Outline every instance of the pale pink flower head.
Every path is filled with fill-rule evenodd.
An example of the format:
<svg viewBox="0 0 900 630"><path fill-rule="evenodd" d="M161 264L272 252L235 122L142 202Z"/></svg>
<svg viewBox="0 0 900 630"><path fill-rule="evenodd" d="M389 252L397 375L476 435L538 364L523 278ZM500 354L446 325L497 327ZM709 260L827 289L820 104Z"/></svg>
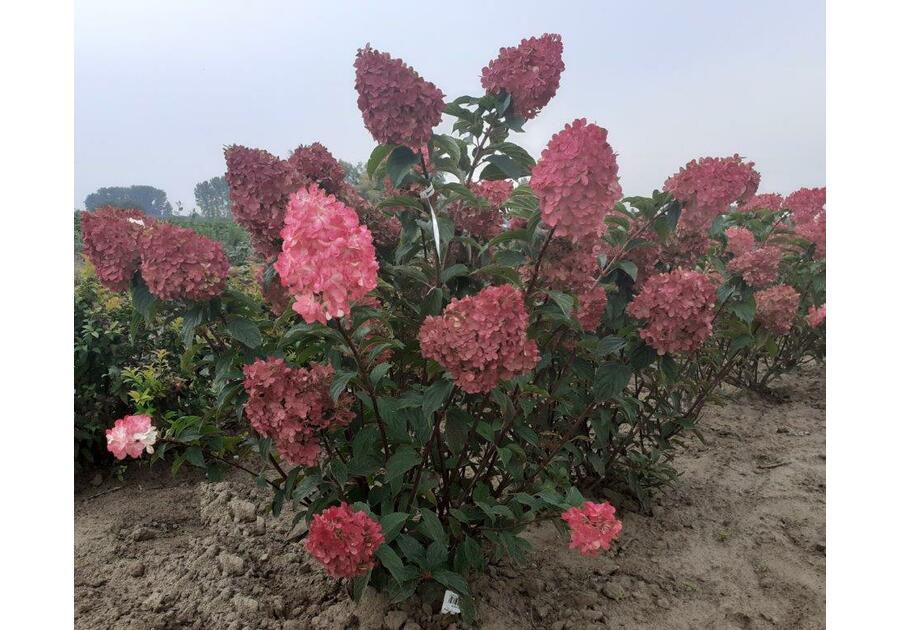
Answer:
<svg viewBox="0 0 900 630"><path fill-rule="evenodd" d="M315 142L307 146L301 145L288 157L288 162L300 178L306 183L315 183L326 192L333 195L340 195L346 185L344 169L324 145Z"/></svg>
<svg viewBox="0 0 900 630"><path fill-rule="evenodd" d="M712 333L712 326L715 315L716 285L709 276L700 272L677 269L672 272L650 276L626 310L629 315L646 322L640 331L640 336L660 354L686 353L698 349Z"/></svg>
<svg viewBox="0 0 900 630"><path fill-rule="evenodd" d="M760 210L778 211L782 209L784 203L784 199L782 195L775 193L756 194L736 209L740 212L752 212Z"/></svg>
<svg viewBox="0 0 900 630"><path fill-rule="evenodd" d="M142 212L135 209L123 209L107 206L82 214L82 230L85 254L94 266L99 282L111 290L118 292L127 290L140 263L140 254L138 246L140 234L153 220Z"/></svg>
<svg viewBox="0 0 900 630"><path fill-rule="evenodd" d="M826 313L826 307L824 303L820 307L810 306L806 318L807 322L811 328L815 328L821 325L825 321Z"/></svg>
<svg viewBox="0 0 900 630"><path fill-rule="evenodd" d="M330 365L313 363L307 368L291 368L280 358L268 358L244 366L244 387L249 396L244 412L252 427L261 435L272 439L282 457L292 465L315 466L320 450L320 433L349 424L353 417L351 397L345 391L336 402L332 400L329 390L335 372Z"/></svg>
<svg viewBox="0 0 900 630"><path fill-rule="evenodd" d="M158 436L156 428L152 426L152 421L150 417L145 415L131 415L116 420L113 427L106 430L107 448L118 460L125 459L126 455L137 459L146 450L151 455L154 451L153 446L156 442Z"/></svg>
<svg viewBox="0 0 900 630"><path fill-rule="evenodd" d="M561 518L570 526L570 549L577 549L583 556L595 556L600 549L609 550L612 541L618 538L622 529L622 522L615 517L616 510L614 506L607 502L599 504L587 501L580 507L571 507L562 514Z"/></svg>
<svg viewBox="0 0 900 630"><path fill-rule="evenodd" d="M302 183L302 179L288 161L282 160L266 151L235 145L225 148L225 158L227 167L226 178L229 186L234 220L249 232L254 248L265 258L277 254L279 234L283 225L285 208L289 195Z"/></svg>
<svg viewBox="0 0 900 630"><path fill-rule="evenodd" d="M756 318L763 328L777 335L785 335L791 330L799 305L801 295L791 286L782 284L760 291L755 295L756 305Z"/></svg>
<svg viewBox="0 0 900 630"><path fill-rule="evenodd" d="M748 228L734 226L725 230L725 234L727 238L727 245L726 250L735 256L740 256L753 250L756 245L754 235Z"/></svg>
<svg viewBox="0 0 900 630"><path fill-rule="evenodd" d="M365 125L376 141L382 144L396 144L414 148L419 147L430 140L433 128L440 123L444 107L444 93L430 82L426 81L400 59L392 59L390 55L373 49L369 45L359 50L354 65L356 69L356 80L355 85L358 95L358 107L362 113Z"/></svg>
<svg viewBox="0 0 900 630"><path fill-rule="evenodd" d="M491 61L482 71L481 83L487 92L497 94L505 90L511 97L511 111L522 118L533 119L556 93L559 87L561 73L566 68L562 59L563 45L561 38L558 34L545 34L540 37L534 37L522 40L518 47L501 47L498 57Z"/></svg>
<svg viewBox="0 0 900 630"><path fill-rule="evenodd" d="M772 283L777 279L782 253L781 247L767 245L740 255L731 260L728 264L728 271L741 275L747 284L753 287L761 287Z"/></svg>
<svg viewBox="0 0 900 630"><path fill-rule="evenodd" d="M604 218L611 212L622 194L618 179L618 168L615 154L607 141L607 131L585 119L577 119L553 136L533 169L530 184L540 203L543 223L555 228L558 236L567 237L574 241L591 236L601 236L605 230Z"/></svg>
<svg viewBox="0 0 900 630"><path fill-rule="evenodd" d="M726 212L732 203L743 204L755 194L760 181L760 175L753 167L753 162L744 162L739 155L727 158L704 157L698 160L693 160L681 168L679 172L669 177L663 188L683 205L679 225L691 230L708 230L715 218Z"/></svg>
<svg viewBox="0 0 900 630"><path fill-rule="evenodd" d="M826 187L820 187L818 188L802 188L794 192L787 197L784 202L784 207L790 210L793 219L796 224L806 223L812 221L819 215L825 213L826 197Z"/></svg>
<svg viewBox="0 0 900 630"><path fill-rule="evenodd" d="M466 232L477 239L489 240L500 234L503 230L503 218L501 207L509 197L513 189L512 181L506 180L489 181L485 180L468 186L475 195L484 199L488 202L487 206L473 206L463 201L457 202L450 207L448 212L455 222L456 227Z"/></svg>
<svg viewBox="0 0 900 630"><path fill-rule="evenodd" d="M452 375L457 385L467 393L488 392L500 382L530 371L536 366L540 358L536 343L527 337L528 317L522 292L510 285L489 286L475 295L460 299L454 298L440 317L428 316L418 333L422 356L438 362Z"/></svg>
<svg viewBox="0 0 900 630"><path fill-rule="evenodd" d="M317 321L325 325L329 319L343 316L350 311L350 305L376 287L378 266L371 234L367 227L360 225L358 216L355 211L313 184L290 196L282 233L282 251L275 263L281 282L295 298L293 308L308 324Z"/></svg>
<svg viewBox="0 0 900 630"><path fill-rule="evenodd" d="M353 510L347 503L341 501L340 505L328 508L313 517L306 542L306 548L312 556L322 563L327 573L334 578L351 578L363 575L374 568L376 564L375 553L385 540L380 524L365 512Z"/></svg>
<svg viewBox="0 0 900 630"><path fill-rule="evenodd" d="M141 274L150 292L161 300L189 300L204 301L219 296L225 289L229 270L228 259L220 243L199 234L191 229L160 222L145 230L140 238Z"/></svg>

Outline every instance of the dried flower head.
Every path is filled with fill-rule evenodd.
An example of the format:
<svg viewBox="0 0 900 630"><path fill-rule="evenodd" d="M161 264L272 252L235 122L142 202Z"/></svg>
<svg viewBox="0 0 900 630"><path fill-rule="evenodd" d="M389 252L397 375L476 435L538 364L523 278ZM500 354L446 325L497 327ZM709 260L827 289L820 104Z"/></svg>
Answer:
<svg viewBox="0 0 900 630"><path fill-rule="evenodd" d="M221 244L197 233L191 229L160 222L146 229L140 238L141 274L150 292L162 300L191 300L204 301L219 296L225 288L229 270L228 259Z"/></svg>
<svg viewBox="0 0 900 630"><path fill-rule="evenodd" d="M142 212L135 209L123 209L107 206L82 214L82 230L85 254L95 267L98 279L105 287L117 292L127 290L140 263L139 238L145 227L154 221Z"/></svg>

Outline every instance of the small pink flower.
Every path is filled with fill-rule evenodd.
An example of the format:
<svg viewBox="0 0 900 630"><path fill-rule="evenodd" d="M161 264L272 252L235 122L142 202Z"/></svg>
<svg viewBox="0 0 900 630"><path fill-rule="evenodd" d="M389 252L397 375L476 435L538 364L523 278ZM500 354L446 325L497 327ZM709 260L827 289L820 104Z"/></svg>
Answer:
<svg viewBox="0 0 900 630"><path fill-rule="evenodd" d="M810 305L806 319L807 322L811 328L815 328L821 325L825 321L826 313L826 307L824 303L818 308Z"/></svg>
<svg viewBox="0 0 900 630"><path fill-rule="evenodd" d="M157 429L153 427L151 417L144 415L133 415L124 417L115 421L114 426L106 431L107 448L119 461L128 456L138 459L145 449L148 453L153 454L153 446L157 440Z"/></svg>
<svg viewBox="0 0 900 630"><path fill-rule="evenodd" d="M324 565L326 572L334 578L350 578L363 575L374 568L376 563L375 553L384 542L383 532L379 523L363 511L355 511L344 501L340 505L331 507L314 516L310 525L306 546L310 554Z"/></svg>
<svg viewBox="0 0 900 630"><path fill-rule="evenodd" d="M610 503L606 502L599 504L591 502L585 502L581 508L573 507L564 512L561 517L570 527L570 549L576 549L584 556L595 556L600 549L608 550L613 540L618 538L622 529L622 523L615 516L616 510Z"/></svg>

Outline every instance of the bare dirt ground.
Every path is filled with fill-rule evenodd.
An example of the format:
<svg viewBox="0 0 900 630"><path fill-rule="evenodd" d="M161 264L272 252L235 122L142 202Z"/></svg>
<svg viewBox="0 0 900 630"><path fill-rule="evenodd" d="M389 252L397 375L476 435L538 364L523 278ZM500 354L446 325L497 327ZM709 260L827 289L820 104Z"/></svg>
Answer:
<svg viewBox="0 0 900 630"><path fill-rule="evenodd" d="M824 371L816 369L776 384L785 401L776 403L729 389L723 406L709 407L700 424L707 444L697 441L675 462L683 474L675 486L660 495L651 517L626 512L622 537L611 553L596 559L579 557L549 523L534 527L527 536L535 547L531 563L521 568L508 565L493 568L475 583L480 628L622 628L809 629L825 627L825 436ZM266 494L237 477L212 485L184 477L172 480L166 472L130 468L123 483L113 478L77 491L75 499L75 627L82 629L256 629L357 628L407 630L463 627L457 616L440 615L419 601L392 608L371 592L357 605L307 557L301 545L289 540L290 521L266 516Z"/></svg>

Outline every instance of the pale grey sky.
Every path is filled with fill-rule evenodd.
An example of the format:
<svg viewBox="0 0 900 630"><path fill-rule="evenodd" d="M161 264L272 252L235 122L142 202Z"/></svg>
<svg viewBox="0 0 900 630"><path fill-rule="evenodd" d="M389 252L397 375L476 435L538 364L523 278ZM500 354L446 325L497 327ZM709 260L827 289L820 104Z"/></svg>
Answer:
<svg viewBox="0 0 900 630"><path fill-rule="evenodd" d="M284 157L297 145L320 141L341 159L364 162L374 146L356 106L353 63L356 49L368 43L403 59L452 98L481 94L480 71L502 46L516 45L521 38L553 31L563 35L565 69L556 98L513 139L537 157L551 135L577 116L609 128L609 140L617 154L625 194L647 194L693 157L740 154L756 162L762 176L761 191L787 193L799 187L825 185L825 3L815 0L572 2L460 0L451 3L407 2L185 0L80 0L76 3L75 44L75 207L82 207L86 195L103 186L146 184L165 189L171 202L192 208L194 183L224 173L223 145L235 143L266 149Z"/></svg>

